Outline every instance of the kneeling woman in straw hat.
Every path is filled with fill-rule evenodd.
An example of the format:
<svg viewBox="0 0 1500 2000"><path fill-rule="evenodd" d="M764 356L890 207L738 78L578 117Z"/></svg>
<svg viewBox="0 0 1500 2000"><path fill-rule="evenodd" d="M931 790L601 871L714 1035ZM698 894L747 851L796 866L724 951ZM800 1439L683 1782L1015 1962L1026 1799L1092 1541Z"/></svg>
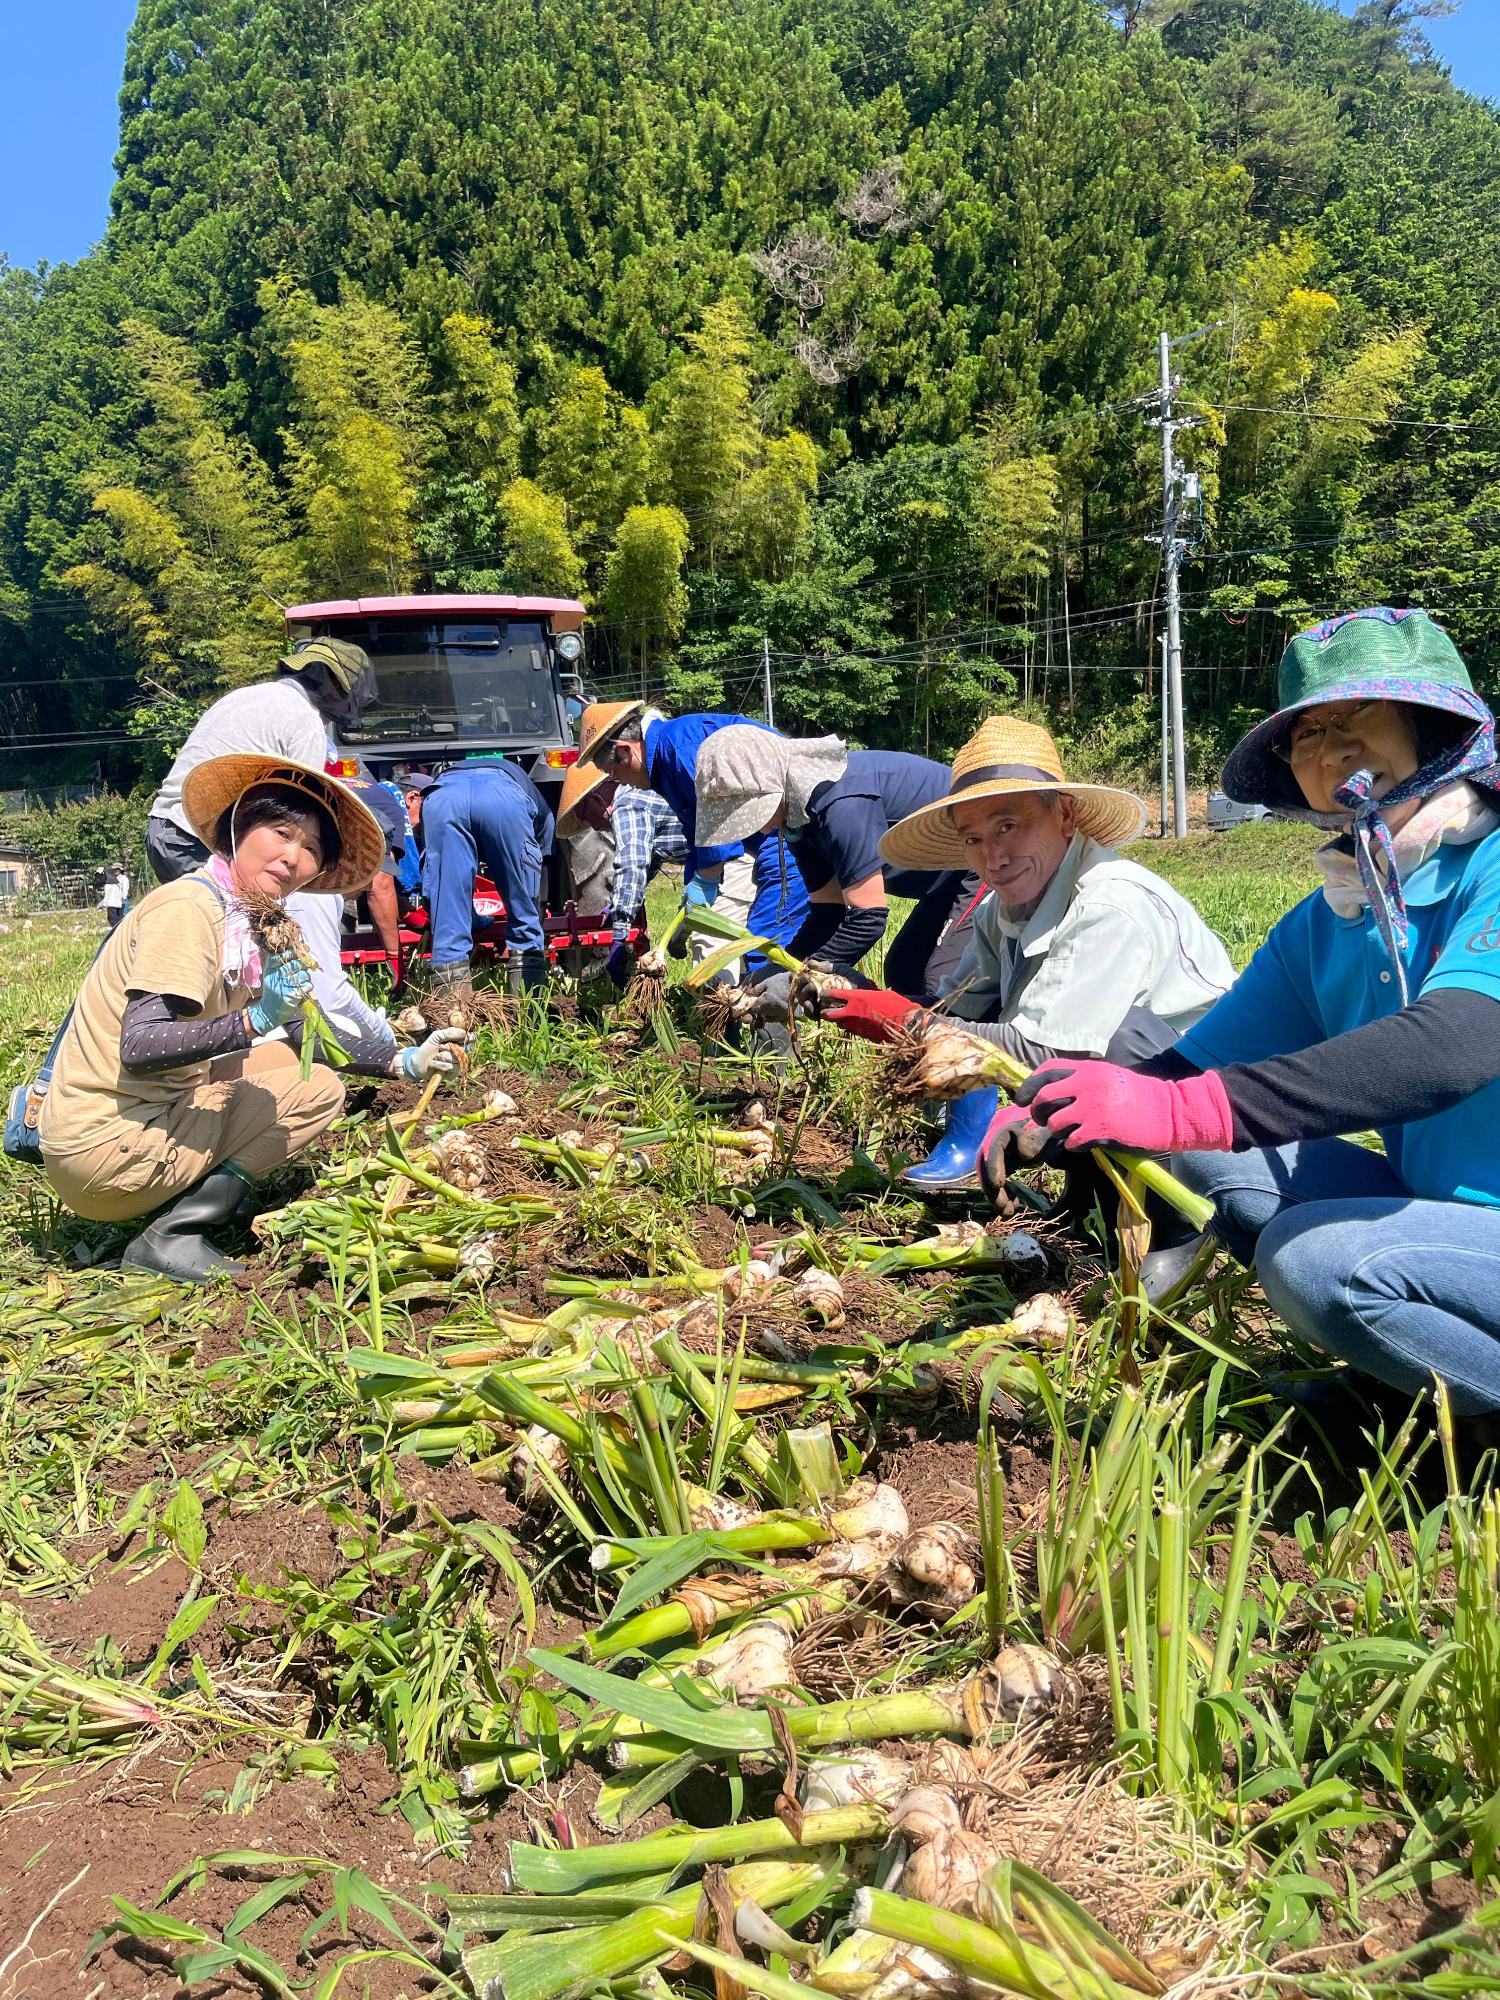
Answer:
<svg viewBox="0 0 1500 2000"><path fill-rule="evenodd" d="M893 984L914 994L923 990L927 964L965 888L963 870L893 869L882 857L881 841L896 821L947 790L947 770L932 760L901 752L851 751L838 737L786 738L752 724L724 728L704 742L697 759L696 798L699 838L714 842L746 840L764 831L783 830L808 893L809 909L786 949L815 967L847 979L886 933L889 895L913 898L918 903L887 950L886 971ZM785 1018L774 1008L764 1018Z"/></svg>
<svg viewBox="0 0 1500 2000"><path fill-rule="evenodd" d="M885 860L906 868L966 868L976 871L991 891L975 913L972 938L955 972L941 983L942 1009L1032 1067L1061 1054L1125 1057L1166 1048L1228 989L1235 975L1224 947L1187 901L1159 877L1114 851L1142 831L1146 810L1136 798L1112 787L1068 782L1049 732L1022 720L988 718L956 757L944 796L900 821L880 844ZM997 1111L997 1092L979 1088L950 1105L946 1135L932 1155L903 1176L915 1188L942 1192L977 1186L980 1143ZM885 1040L916 1011L896 993L874 992L829 998L826 1017L865 1039Z"/></svg>
<svg viewBox="0 0 1500 2000"><path fill-rule="evenodd" d="M366 885L387 844L377 820L347 789L319 771L253 754L210 759L188 772L182 799L194 832L210 852L204 866L149 894L114 930L83 984L62 1041L38 1128L46 1174L65 1205L91 1220L126 1221L162 1210L126 1247L124 1265L192 1283L242 1268L210 1246L204 1231L233 1217L252 1182L272 1172L323 1132L343 1108L344 1086L332 1069L317 1067L303 1080L294 1042L257 1038L300 1025L301 1004L311 988L306 968L293 956L260 954L241 899L282 901L296 889L349 894ZM461 1031L448 1029L409 1049L368 1062L351 1048L354 1069L417 1078L454 1071Z"/></svg>
<svg viewBox="0 0 1500 2000"><path fill-rule="evenodd" d="M1215 1233L1241 1262L1253 1263L1268 1299L1297 1337L1341 1356L1360 1372L1409 1393L1442 1378L1460 1415L1500 1410L1500 805L1493 719L1447 635L1422 612L1371 608L1331 620L1294 638L1281 663L1278 712L1247 733L1223 774L1228 795L1325 826L1338 836L1320 855L1326 883L1279 922L1230 993L1168 1053L1132 1070L1104 1062L1050 1067L1025 1087L1030 1118L1074 1148L1106 1143L1178 1154L1174 1170L1216 1204ZM1378 1128L1383 1154L1336 1136Z"/></svg>

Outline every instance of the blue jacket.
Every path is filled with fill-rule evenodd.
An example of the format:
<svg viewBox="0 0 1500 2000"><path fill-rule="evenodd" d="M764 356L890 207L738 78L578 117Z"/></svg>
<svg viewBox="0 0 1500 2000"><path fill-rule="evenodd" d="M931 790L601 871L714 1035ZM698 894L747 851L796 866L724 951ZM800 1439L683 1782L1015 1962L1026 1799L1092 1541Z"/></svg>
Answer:
<svg viewBox="0 0 1500 2000"><path fill-rule="evenodd" d="M698 713L658 721L647 725L643 738L646 771L652 788L669 802L682 824L690 848L684 876L689 879L701 869L718 867L746 851L741 842L700 849L696 844L696 768L698 752L706 738L718 730L735 725L765 728L742 714Z"/></svg>

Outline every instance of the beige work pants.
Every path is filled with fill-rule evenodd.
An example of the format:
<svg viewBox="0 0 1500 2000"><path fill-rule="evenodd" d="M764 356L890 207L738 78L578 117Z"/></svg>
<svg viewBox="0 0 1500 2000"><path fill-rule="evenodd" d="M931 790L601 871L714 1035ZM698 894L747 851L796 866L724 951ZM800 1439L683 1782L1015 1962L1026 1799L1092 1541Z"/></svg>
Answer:
<svg viewBox="0 0 1500 2000"><path fill-rule="evenodd" d="M252 1180L265 1176L309 1145L342 1112L345 1086L333 1070L316 1064L304 1082L298 1056L285 1041L272 1041L213 1064L209 1078L148 1119L123 1116L91 1149L44 1156L46 1175L63 1203L79 1216L102 1221L127 1221L161 1208L217 1166L231 1162Z"/></svg>
<svg viewBox="0 0 1500 2000"><path fill-rule="evenodd" d="M754 860L748 853L724 863L718 895L712 908L744 929L747 924L750 909L755 899ZM689 935L689 953L694 966L722 947L723 939L694 931ZM732 981L738 983L742 963L737 959L726 968Z"/></svg>

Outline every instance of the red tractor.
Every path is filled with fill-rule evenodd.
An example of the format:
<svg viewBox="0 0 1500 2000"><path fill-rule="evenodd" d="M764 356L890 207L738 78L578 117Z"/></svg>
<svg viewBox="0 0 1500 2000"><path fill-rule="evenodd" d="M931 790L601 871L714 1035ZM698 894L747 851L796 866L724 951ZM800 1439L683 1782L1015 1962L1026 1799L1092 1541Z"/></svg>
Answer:
<svg viewBox="0 0 1500 2000"><path fill-rule="evenodd" d="M398 779L415 769L435 774L470 754L513 758L555 806L566 768L577 760L574 725L583 705L583 604L573 600L493 594L434 595L336 600L290 607L285 615L290 637L334 636L356 642L369 654L379 695L358 726L339 736L328 768L337 775ZM611 944L611 933L579 925L563 849L549 859L544 930L551 956ZM506 946L506 910L493 882L481 877L475 885L476 949L498 952ZM418 887L402 923L402 956L426 955L429 925ZM373 930L362 924L346 937L347 964L383 964L387 958Z"/></svg>

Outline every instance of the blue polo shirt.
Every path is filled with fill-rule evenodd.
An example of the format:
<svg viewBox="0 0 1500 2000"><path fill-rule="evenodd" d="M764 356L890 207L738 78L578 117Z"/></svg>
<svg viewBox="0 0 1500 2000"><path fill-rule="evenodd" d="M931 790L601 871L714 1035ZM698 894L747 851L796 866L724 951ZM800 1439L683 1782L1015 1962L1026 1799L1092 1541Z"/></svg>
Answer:
<svg viewBox="0 0 1500 2000"><path fill-rule="evenodd" d="M1281 919L1234 986L1176 1045L1183 1056L1205 1070L1301 1051L1398 1011L1399 988L1370 910L1348 919L1337 916L1319 890ZM1402 882L1411 927L1405 962L1412 997L1453 987L1483 993L1500 1002L1500 831L1470 845L1445 847ZM1412 1195L1500 1206L1500 1084L1499 1079L1443 1113L1386 1129L1381 1134L1390 1162Z"/></svg>
<svg viewBox="0 0 1500 2000"><path fill-rule="evenodd" d="M853 751L842 776L815 786L809 798L807 824L789 832L797 864L809 892L835 881L842 891L881 872L890 893L919 899L932 884L934 872L890 868L882 862L878 844L892 826L911 813L948 795L951 781L950 767L913 754L893 751Z"/></svg>
<svg viewBox="0 0 1500 2000"><path fill-rule="evenodd" d="M707 737L728 726L745 725L760 728L766 726L740 714L696 713L649 723L642 736L646 771L652 789L666 799L681 821L690 849L685 875L689 880L699 869L717 867L745 852L744 845L738 842L700 849L696 843L696 766L698 753Z"/></svg>

